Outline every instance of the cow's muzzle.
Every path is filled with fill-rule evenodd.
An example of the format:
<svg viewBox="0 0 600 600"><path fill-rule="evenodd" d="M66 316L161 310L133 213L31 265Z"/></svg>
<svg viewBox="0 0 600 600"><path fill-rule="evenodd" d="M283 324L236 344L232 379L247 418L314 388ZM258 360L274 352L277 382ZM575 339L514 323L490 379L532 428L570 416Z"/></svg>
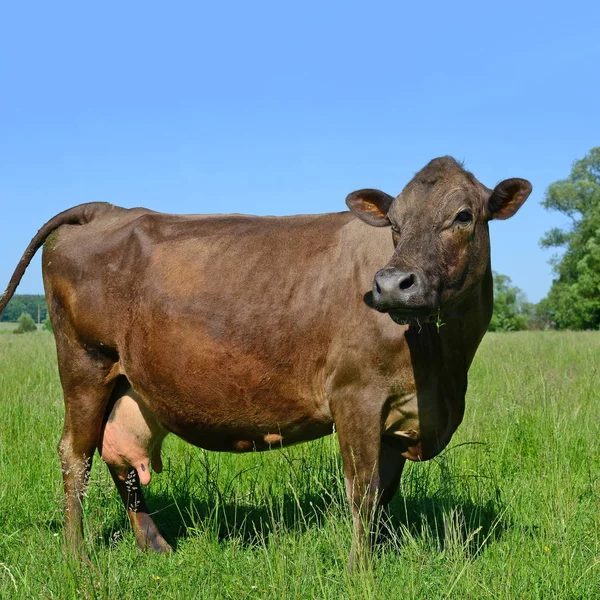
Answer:
<svg viewBox="0 0 600 600"><path fill-rule="evenodd" d="M405 272L393 267L386 267L375 274L372 294L373 294L372 306L379 311L389 313L393 320L401 323L419 320L422 321L426 320L435 312L435 308L432 304L427 283L425 277L417 272Z"/></svg>

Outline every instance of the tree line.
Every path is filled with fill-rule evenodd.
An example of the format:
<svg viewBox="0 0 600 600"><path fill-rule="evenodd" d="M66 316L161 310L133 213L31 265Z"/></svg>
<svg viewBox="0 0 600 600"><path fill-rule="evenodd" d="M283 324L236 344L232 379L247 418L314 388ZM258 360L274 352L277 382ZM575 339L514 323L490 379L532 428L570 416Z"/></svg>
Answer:
<svg viewBox="0 0 600 600"><path fill-rule="evenodd" d="M27 314L32 318L35 323L41 323L47 319L48 315L47 307L44 295L25 295L15 294L8 303L4 311L0 317L0 321L5 322L17 322L22 314Z"/></svg>

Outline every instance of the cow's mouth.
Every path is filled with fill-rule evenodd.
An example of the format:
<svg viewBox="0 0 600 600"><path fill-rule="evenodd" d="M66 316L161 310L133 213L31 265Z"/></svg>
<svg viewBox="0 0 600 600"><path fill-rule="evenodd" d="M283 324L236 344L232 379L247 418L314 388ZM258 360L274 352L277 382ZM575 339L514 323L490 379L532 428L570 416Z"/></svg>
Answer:
<svg viewBox="0 0 600 600"><path fill-rule="evenodd" d="M427 307L414 308L402 307L389 307L383 306L374 301L372 291L366 293L363 298L366 305L382 313L387 313L394 322L401 325L422 325L426 323L434 323L439 321L440 317L440 311L438 308L434 309Z"/></svg>
<svg viewBox="0 0 600 600"><path fill-rule="evenodd" d="M397 309L390 309L382 312L387 312L392 320L396 323L402 325L422 325L426 323L432 323L436 322L438 318L438 312L433 313L429 310L419 310Z"/></svg>

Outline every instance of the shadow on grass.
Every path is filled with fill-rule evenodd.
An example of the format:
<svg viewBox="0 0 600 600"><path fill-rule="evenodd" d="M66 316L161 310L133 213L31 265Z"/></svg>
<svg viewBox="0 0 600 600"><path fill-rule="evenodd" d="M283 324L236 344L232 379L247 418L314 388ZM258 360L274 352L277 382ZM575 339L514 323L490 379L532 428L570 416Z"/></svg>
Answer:
<svg viewBox="0 0 600 600"><path fill-rule="evenodd" d="M264 463L252 464L242 470L225 468L206 454L189 454L175 469L167 468L168 476L157 481L144 492L154 520L166 539L175 549L185 539L199 535L220 542L233 540L243 546L267 546L275 533L289 532L300 533L313 529L329 531L332 518L350 530L350 510L346 499L339 455L323 452L317 455L292 455L265 470ZM480 551L514 526L506 503L503 501L496 474L478 445L470 445L478 452L467 468L452 452L446 452L428 463L410 466L404 474L400 491L395 495L380 528L380 542L399 552L414 541L435 552L458 547L470 554ZM86 509L96 532L94 536L102 546L113 545L121 532L129 530L128 519L115 489L103 509L100 495L92 494ZM62 510L56 510L49 524L53 532L62 529ZM113 487L111 481L105 492Z"/></svg>
<svg viewBox="0 0 600 600"><path fill-rule="evenodd" d="M441 551L451 547L461 546L469 553L480 551L513 527L512 518L508 510L509 504L504 501L495 475L486 462L472 461L473 467L466 470L455 462L453 453L447 451L419 469L411 469L403 481L404 495L397 493L390 505L389 517L383 530L390 529L401 537L423 538L431 548Z"/></svg>
<svg viewBox="0 0 600 600"><path fill-rule="evenodd" d="M221 542L233 540L246 547L269 545L271 534L281 532L304 532L310 529L323 527L324 521L335 513L350 520L350 511L342 492L332 495L313 493L283 493L273 497L271 502L234 499L226 500L215 496L208 499L200 492L194 494L181 490L174 494L160 491L147 494L147 500L157 526L174 549L185 539L198 535L206 535ZM423 538L432 551L440 551L458 542L470 554L479 552L491 542L500 538L511 526L505 507L498 497L476 500L446 489L429 495L396 495L390 506L377 543L385 545L391 539L395 542L389 546L401 552L407 535ZM123 510L122 517L105 523L101 535L102 544L111 544L115 531L124 531L129 527Z"/></svg>
<svg viewBox="0 0 600 600"><path fill-rule="evenodd" d="M505 507L495 499L477 501L449 493L444 493L426 497L396 497L391 504L388 518L383 527L383 542L389 534L404 539L407 535L416 538L424 538L432 549L440 551L458 544L464 547L469 553L478 552L500 537L513 526L506 514Z"/></svg>
<svg viewBox="0 0 600 600"><path fill-rule="evenodd" d="M260 503L243 503L238 499L226 500L215 498L208 500L200 494L192 494L180 491L177 495L161 492L154 492L146 495L153 519L164 537L175 550L181 541L199 534L213 536L221 542L234 539L243 546L251 547L268 543L269 538L274 532L287 531L302 532L315 527L320 527L328 515L329 509L334 500L323 495L313 494L306 494L299 498L289 493L284 493L278 498L274 498L272 504ZM124 510L123 515L116 520L106 522L101 535L102 542L110 545L115 531L127 530L129 526Z"/></svg>

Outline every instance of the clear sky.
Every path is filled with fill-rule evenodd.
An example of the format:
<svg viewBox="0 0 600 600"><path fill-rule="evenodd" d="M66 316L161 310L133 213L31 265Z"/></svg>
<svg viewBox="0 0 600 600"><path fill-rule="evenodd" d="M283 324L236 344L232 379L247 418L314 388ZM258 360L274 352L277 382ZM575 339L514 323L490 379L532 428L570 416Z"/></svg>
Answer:
<svg viewBox="0 0 600 600"><path fill-rule="evenodd" d="M600 2L359 2L303 2L4 2L0 14L0 290L4 288L30 238L47 219L65 208L87 201L107 201L127 207L140 206L176 213L236 212L277 215L345 210L344 197L355 189L374 186L395 195L426 162L439 155L452 154L489 187L508 177L527 177L535 186L531 198L512 220L492 224L493 268L510 276L534 302L545 296L551 282L550 252L539 249L539 239L550 226L567 224L567 218L545 212L539 204L548 184L569 174L571 163L600 142ZM42 293L39 256L20 285L19 293Z"/></svg>

